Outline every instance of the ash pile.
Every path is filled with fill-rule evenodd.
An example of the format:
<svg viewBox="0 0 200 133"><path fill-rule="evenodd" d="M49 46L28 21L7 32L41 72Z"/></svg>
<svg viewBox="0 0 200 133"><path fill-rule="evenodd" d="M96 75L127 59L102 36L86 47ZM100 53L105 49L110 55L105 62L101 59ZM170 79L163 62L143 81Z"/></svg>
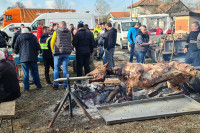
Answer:
<svg viewBox="0 0 200 133"><path fill-rule="evenodd" d="M182 88L178 91L172 91L174 90L168 88L167 84L163 84L155 87L155 89L151 90L139 88L134 88L133 93L132 91L132 96L128 95L128 89L125 84L125 82L121 82L119 79L115 78L107 78L103 83L101 82L96 82L90 83L87 81L81 81L83 82L76 84L78 83L74 82L72 89L75 95L78 97L85 103L90 107L93 105L96 106L101 105L105 105L115 103L120 103L128 101L140 100L144 99L153 98L164 97L168 96L184 94L189 96L198 101L200 101L200 97L199 90L195 89L196 90L188 86L197 85L197 79L191 79L188 83L180 84L179 87ZM199 84L200 86L200 81Z"/></svg>

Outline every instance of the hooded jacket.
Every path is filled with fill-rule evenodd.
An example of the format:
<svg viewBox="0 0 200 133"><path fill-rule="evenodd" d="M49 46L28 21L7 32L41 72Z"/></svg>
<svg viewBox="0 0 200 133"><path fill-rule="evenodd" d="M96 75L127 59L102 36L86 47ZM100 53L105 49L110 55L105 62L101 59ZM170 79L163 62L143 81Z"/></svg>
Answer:
<svg viewBox="0 0 200 133"><path fill-rule="evenodd" d="M128 31L127 38L130 43L130 44L134 44L135 42L135 38L138 32L139 32L139 28L131 27Z"/></svg>
<svg viewBox="0 0 200 133"><path fill-rule="evenodd" d="M76 49L76 53L79 54L89 54L93 53L94 43L94 37L91 32L86 29L80 29L75 35L74 39L74 43L73 44Z"/></svg>
<svg viewBox="0 0 200 133"><path fill-rule="evenodd" d="M149 41L149 37L148 33L144 34L143 34L140 30L136 36L135 41L135 45L134 52L147 52L147 51L149 47L150 46L141 46L140 44L144 43L148 43Z"/></svg>
<svg viewBox="0 0 200 133"><path fill-rule="evenodd" d="M19 36L18 37L16 41L15 46L14 48L16 53L19 53L20 62L22 63L29 62L37 62L38 60L38 54L39 50L41 51L40 45L39 44L37 40L37 38L34 34L30 33L24 33Z"/></svg>
<svg viewBox="0 0 200 133"><path fill-rule="evenodd" d="M43 33L42 27L40 26L38 26L37 29L37 37L38 41Z"/></svg>
<svg viewBox="0 0 200 133"><path fill-rule="evenodd" d="M54 55L65 54L66 54L70 55L72 51L72 36L70 31L64 26L59 28L53 33L53 34L51 42L51 49Z"/></svg>
<svg viewBox="0 0 200 133"><path fill-rule="evenodd" d="M50 45L50 37L47 33L43 33L39 41L39 43L47 43L48 45L48 49L42 49L42 51L43 59L53 59L53 58ZM48 43L47 40L47 39L49 39Z"/></svg>
<svg viewBox="0 0 200 133"><path fill-rule="evenodd" d="M19 81L17 77L17 74L12 64L11 64L4 59L0 61L0 102L2 102L11 101L16 99L20 97L21 95L20 90Z"/></svg>
<svg viewBox="0 0 200 133"><path fill-rule="evenodd" d="M117 30L113 28L111 29L106 31L103 37L104 41L104 48L108 50L110 50L110 49L115 47L117 38Z"/></svg>

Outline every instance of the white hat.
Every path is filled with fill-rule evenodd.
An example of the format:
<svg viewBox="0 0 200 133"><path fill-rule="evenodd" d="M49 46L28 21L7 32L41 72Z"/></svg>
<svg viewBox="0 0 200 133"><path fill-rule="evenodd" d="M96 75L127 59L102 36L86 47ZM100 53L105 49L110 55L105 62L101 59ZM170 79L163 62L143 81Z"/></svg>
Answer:
<svg viewBox="0 0 200 133"><path fill-rule="evenodd" d="M29 33L29 30L26 28L22 28L22 31L20 32L25 33Z"/></svg>

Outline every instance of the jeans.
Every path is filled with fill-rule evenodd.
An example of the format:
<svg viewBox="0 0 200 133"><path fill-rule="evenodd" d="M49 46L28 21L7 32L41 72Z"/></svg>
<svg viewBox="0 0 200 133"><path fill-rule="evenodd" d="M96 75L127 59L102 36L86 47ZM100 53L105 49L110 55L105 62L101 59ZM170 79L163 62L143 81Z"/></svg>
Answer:
<svg viewBox="0 0 200 133"><path fill-rule="evenodd" d="M115 67L114 58L113 59L115 48L111 48L110 50L105 49L105 58L108 63L109 63L108 66L110 68Z"/></svg>
<svg viewBox="0 0 200 133"><path fill-rule="evenodd" d="M136 56L137 63L144 63L145 61L146 52L135 52L135 56Z"/></svg>
<svg viewBox="0 0 200 133"><path fill-rule="evenodd" d="M63 68L63 78L66 78L68 73L68 67L69 59L69 55L65 54L60 54L62 55L55 55L54 58L54 80L58 79L59 77L59 72L61 64L62 64ZM59 85L59 84L58 82L54 82L54 85ZM64 82L64 86L67 86L67 82L68 81Z"/></svg>
<svg viewBox="0 0 200 133"><path fill-rule="evenodd" d="M105 57L105 49L103 48L104 53L103 54L103 64L104 66L107 62L106 58Z"/></svg>
<svg viewBox="0 0 200 133"><path fill-rule="evenodd" d="M76 56L77 68L77 74L78 78L80 76L82 76L82 69L84 66L85 74L88 74L90 71L89 63L90 59L90 54L82 55L77 54Z"/></svg>
<svg viewBox="0 0 200 133"><path fill-rule="evenodd" d="M44 61L45 72L45 76L47 84L50 84L51 83L49 75L49 72L50 66L54 71L54 67L53 58L48 58L50 59L43 59Z"/></svg>
<svg viewBox="0 0 200 133"><path fill-rule="evenodd" d="M130 62L133 62L134 50L135 44L131 44L131 49L130 58Z"/></svg>
<svg viewBox="0 0 200 133"><path fill-rule="evenodd" d="M37 88L41 88L42 87L40 82L40 78L39 75L37 62L27 62L25 63L20 64L22 65L22 69L24 74L24 80L23 78L24 86L24 90L29 90L29 69L30 71L33 75L32 74L34 82Z"/></svg>

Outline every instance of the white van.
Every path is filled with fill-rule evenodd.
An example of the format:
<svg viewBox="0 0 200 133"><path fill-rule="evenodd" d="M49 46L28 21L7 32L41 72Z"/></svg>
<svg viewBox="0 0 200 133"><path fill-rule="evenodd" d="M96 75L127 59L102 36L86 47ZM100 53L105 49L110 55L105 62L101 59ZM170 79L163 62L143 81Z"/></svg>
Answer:
<svg viewBox="0 0 200 133"><path fill-rule="evenodd" d="M58 12L60 13L46 13L42 14L35 19L31 24L30 26L32 30L33 33L35 33L37 32L37 28L39 24L44 24L45 26L49 26L54 23L59 23L61 21L65 21L65 23L66 21L68 28L70 24L74 24L75 28L81 21L84 24L88 24L88 25L90 29L94 29L95 27L95 19L94 14L90 13L74 13L70 12L62 13Z"/></svg>
<svg viewBox="0 0 200 133"><path fill-rule="evenodd" d="M127 36L129 28L135 25L138 21L124 20L120 20L112 22L113 23L113 27L117 30L117 44L119 44L122 50L123 49L128 47L128 43Z"/></svg>
<svg viewBox="0 0 200 133"><path fill-rule="evenodd" d="M24 24L25 28L26 27L30 26L31 23L12 23L8 25L2 29L0 30L3 31L9 36L8 46L12 45L11 44L11 40L13 39L11 39L14 35L14 27L17 27L20 31L20 28L21 24Z"/></svg>

